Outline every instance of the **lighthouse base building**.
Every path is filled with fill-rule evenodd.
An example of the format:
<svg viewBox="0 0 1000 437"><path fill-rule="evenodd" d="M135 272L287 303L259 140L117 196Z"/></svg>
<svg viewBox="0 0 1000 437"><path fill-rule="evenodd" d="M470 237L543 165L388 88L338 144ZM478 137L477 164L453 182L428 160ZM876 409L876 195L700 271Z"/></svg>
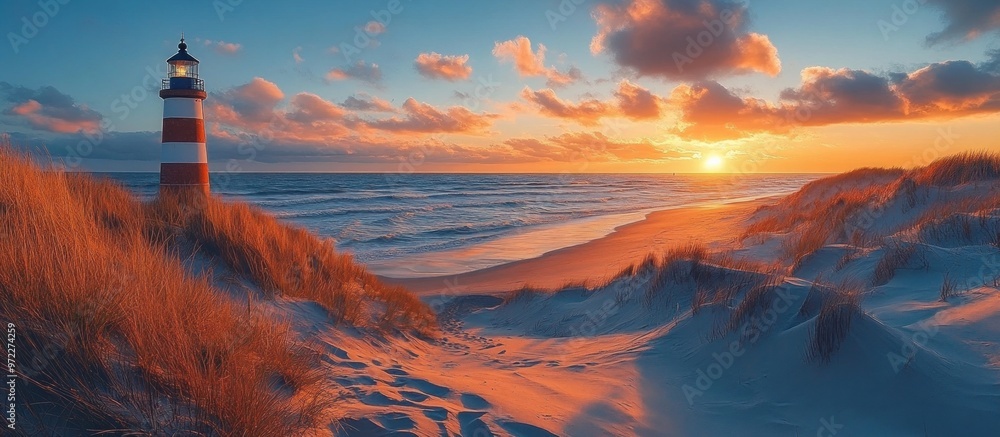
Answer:
<svg viewBox="0 0 1000 437"><path fill-rule="evenodd" d="M182 36L177 54L167 60L168 66L168 78L163 80L159 95L164 100L160 178L160 192L194 192L208 194L210 190L209 174L203 113L203 102L207 95L204 88L204 82L198 78L198 60L186 52L187 47Z"/></svg>

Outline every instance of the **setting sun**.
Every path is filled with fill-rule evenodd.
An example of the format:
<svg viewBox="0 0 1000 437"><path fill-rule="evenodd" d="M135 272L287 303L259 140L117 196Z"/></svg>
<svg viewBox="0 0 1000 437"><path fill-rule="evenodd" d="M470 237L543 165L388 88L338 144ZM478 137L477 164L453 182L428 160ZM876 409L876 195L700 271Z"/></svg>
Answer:
<svg viewBox="0 0 1000 437"><path fill-rule="evenodd" d="M705 169L711 171L717 171L721 169L724 165L724 160L721 156L715 155L710 155L705 158L703 165Z"/></svg>

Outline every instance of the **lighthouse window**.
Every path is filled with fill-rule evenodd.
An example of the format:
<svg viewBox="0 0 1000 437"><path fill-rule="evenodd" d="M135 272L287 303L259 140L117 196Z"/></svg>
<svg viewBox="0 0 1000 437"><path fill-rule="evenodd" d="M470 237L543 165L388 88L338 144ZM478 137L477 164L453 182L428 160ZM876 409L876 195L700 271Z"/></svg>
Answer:
<svg viewBox="0 0 1000 437"><path fill-rule="evenodd" d="M183 77L198 78L198 67L196 63L192 63L182 61L178 62L169 63L169 77Z"/></svg>

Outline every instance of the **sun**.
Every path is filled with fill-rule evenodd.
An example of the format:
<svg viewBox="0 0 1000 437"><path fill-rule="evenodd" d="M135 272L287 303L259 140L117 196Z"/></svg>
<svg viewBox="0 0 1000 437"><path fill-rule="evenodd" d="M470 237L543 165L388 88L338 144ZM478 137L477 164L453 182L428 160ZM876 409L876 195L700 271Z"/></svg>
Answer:
<svg viewBox="0 0 1000 437"><path fill-rule="evenodd" d="M703 164L705 169L711 171L716 171L721 170L725 163L724 160L721 156L717 155L708 155L704 160Z"/></svg>

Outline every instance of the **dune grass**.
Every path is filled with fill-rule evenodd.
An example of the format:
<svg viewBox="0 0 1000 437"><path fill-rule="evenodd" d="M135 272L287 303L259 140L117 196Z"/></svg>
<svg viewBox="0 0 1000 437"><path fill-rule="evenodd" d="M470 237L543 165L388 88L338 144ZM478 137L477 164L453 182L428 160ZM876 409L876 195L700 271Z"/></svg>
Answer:
<svg viewBox="0 0 1000 437"><path fill-rule="evenodd" d="M995 183L1000 180L1000 152L968 152L939 159L927 166L910 170L865 168L813 181L795 193L773 204L759 208L741 236L741 240L768 234L786 234L782 244L782 256L792 264L793 270L808 256L827 244L842 243L868 248L882 245L888 235L949 217L961 212L983 216L1000 207L1000 194L993 190L986 190L971 198L960 198L939 204L919 213L914 221L885 229L881 220L890 205L899 205L904 213L928 202L929 189L955 187L972 183ZM971 235L970 222L960 222L962 236Z"/></svg>
<svg viewBox="0 0 1000 437"><path fill-rule="evenodd" d="M851 326L854 320L865 315L860 304L861 296L864 290L860 285L845 283L831 288L831 292L824 296L821 303L806 351L807 359L815 362L828 363L840 348L850 332Z"/></svg>
<svg viewBox="0 0 1000 437"><path fill-rule="evenodd" d="M165 195L150 204L150 233L163 242L176 245L193 244L198 248L223 260L230 269L254 282L268 296L280 295L308 299L320 303L335 320L354 326L373 324L379 327L413 331L430 335L437 325L433 312L415 296L402 288L385 285L348 255L336 252L332 240L322 240L306 230L284 224L256 208L242 203L227 203L217 199L198 196Z"/></svg>
<svg viewBox="0 0 1000 437"><path fill-rule="evenodd" d="M297 435L317 425L336 409L314 353L295 341L289 327L236 302L205 278L192 275L182 260L186 253L179 241L216 253L232 268L270 292L316 300L346 323L363 324L354 307L364 307L380 325L401 330L431 330L433 314L404 290L383 286L362 268L307 233L281 224L250 208L211 200L193 208L174 198L146 205L116 184L80 175L41 170L29 157L0 146L0 317L18 327L20 375L34 391L22 394L21 422L43 436L57 431L87 433L113 429L113 433L274 436Z"/></svg>

